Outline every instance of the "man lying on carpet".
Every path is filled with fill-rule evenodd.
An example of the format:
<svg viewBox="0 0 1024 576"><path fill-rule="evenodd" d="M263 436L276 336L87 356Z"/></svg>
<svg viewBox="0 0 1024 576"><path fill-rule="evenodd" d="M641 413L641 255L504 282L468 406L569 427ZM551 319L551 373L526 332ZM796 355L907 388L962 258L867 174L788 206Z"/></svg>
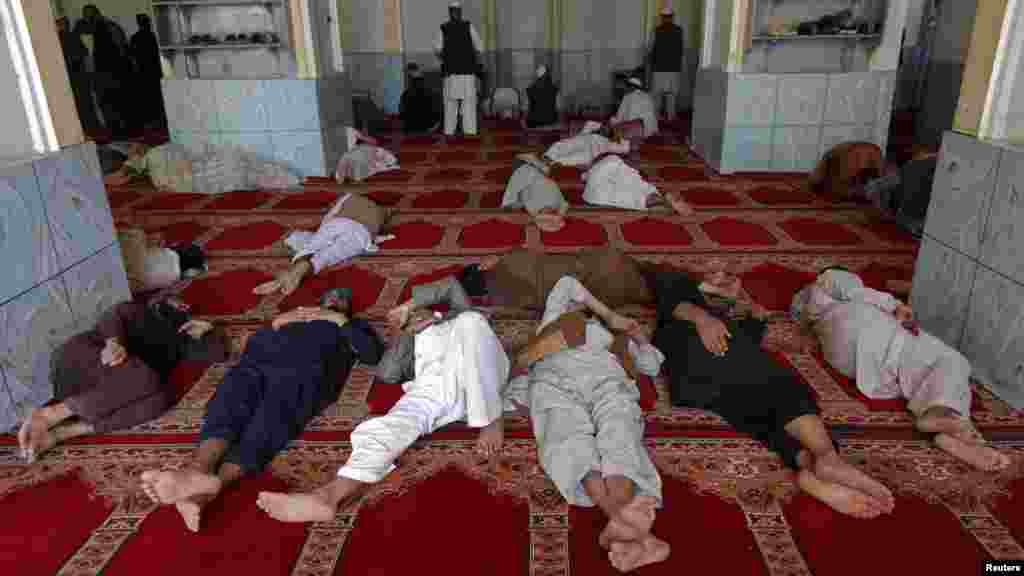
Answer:
<svg viewBox="0 0 1024 576"><path fill-rule="evenodd" d="M724 320L709 312L707 301L692 279L682 273L662 272L656 277L657 322L653 343L665 354L672 404L716 412L738 431L750 434L780 454L786 465L797 470L797 484L804 491L842 513L861 518L872 518L894 510L894 498L886 487L855 468L841 458L818 413L818 409L810 389L760 347L765 325L763 321L750 318Z"/></svg>
<svg viewBox="0 0 1024 576"><path fill-rule="evenodd" d="M336 168L335 177L340 184L347 181L360 182L376 174L398 169L399 165L396 157L386 149L379 147L376 139L369 137L350 127L346 127L347 151L339 160Z"/></svg>
<svg viewBox="0 0 1024 576"><path fill-rule="evenodd" d="M393 463L418 438L456 421L466 421L470 427L481 428L477 445L481 453L491 456L499 451L503 442L503 411L502 392L508 380L510 363L501 343L482 314L469 308L469 300L457 281L450 277L436 283L414 287L412 299L390 311L388 315L392 327L404 333L382 360L381 372L384 379L398 380L411 378L402 384L405 393L386 415L363 421L351 434L352 453L334 481L308 494L287 494L260 492L257 505L273 518L286 522L326 521L332 519L340 503L387 476L395 467ZM450 312L443 316L422 307L444 302L449 302Z"/></svg>
<svg viewBox="0 0 1024 576"><path fill-rule="evenodd" d="M918 430L935 435L934 441L938 447L982 470L1000 470L1009 465L1009 457L985 445L985 440L970 422L971 391L969 381L972 366L964 356L933 336L918 329L911 308L889 294L866 287L860 277L839 267L824 269L814 282L797 293L791 305L791 314L808 325L819 339L826 359L836 370L855 381L858 388L866 397L877 399L906 398Z"/></svg>
<svg viewBox="0 0 1024 576"><path fill-rule="evenodd" d="M295 253L292 260L293 264L288 270L278 274L275 280L261 284L252 291L256 294L264 295L276 292L288 295L298 288L305 276L318 273L322 270L342 263L356 256L377 251L377 243L394 236L378 236L386 229L393 214L392 210L378 205L366 196L347 192L341 196L324 217L316 233L300 230L292 232L283 242Z"/></svg>
<svg viewBox="0 0 1024 576"><path fill-rule="evenodd" d="M270 326L250 336L240 360L225 376L207 407L198 447L187 469L176 471L146 471L141 476L141 487L151 499L162 504L174 504L189 530L198 531L203 508L226 487L239 480L242 475L259 472L304 429L310 420L336 399L355 361L372 365L379 361L383 346L367 321L350 317L350 290L342 288L325 291L319 307L297 309L276 317Z"/></svg>
<svg viewBox="0 0 1024 576"><path fill-rule="evenodd" d="M169 287L179 280L197 276L206 270L206 256L200 247L194 244L183 244L167 247L149 245L145 231L137 228L118 230L118 239L132 294L141 294Z"/></svg>
<svg viewBox="0 0 1024 576"><path fill-rule="evenodd" d="M643 122L643 136L646 138L658 133L659 129L656 107L650 94L644 90L644 83L640 78L632 77L627 81L630 91L623 98L616 113L612 118L610 122L614 124L626 123L638 119Z"/></svg>
<svg viewBox="0 0 1024 576"><path fill-rule="evenodd" d="M467 266L459 273L459 280L470 296L483 296L490 306L524 308L540 313L545 309L547 296L561 277L569 275L576 278L601 301L613 308L631 305L653 304L655 300L648 277L651 265L635 260L615 247L588 248L574 254L553 254L519 248L501 255L488 256L478 265Z"/></svg>
<svg viewBox="0 0 1024 576"><path fill-rule="evenodd" d="M297 187L301 182L300 178L285 165L264 160L239 148L224 146L206 145L200 155L193 155L183 144L169 143L150 148L138 143L131 145L128 158L118 171L103 178L107 186L123 186L138 176L148 176L156 188L170 192L216 194L239 190Z"/></svg>
<svg viewBox="0 0 1024 576"><path fill-rule="evenodd" d="M138 300L121 303L106 311L93 329L70 338L53 353L51 375L57 403L33 410L20 429L18 438L21 454L30 463L58 443L79 436L128 428L157 418L169 408L174 400L174 391L168 380L175 366L183 360L225 361L229 356L229 344L224 334L205 321L191 319L186 306L176 299L169 298L143 302Z"/></svg>
<svg viewBox="0 0 1024 576"><path fill-rule="evenodd" d="M647 210L662 203L667 202L673 211L682 216L692 216L693 210L676 190L663 196L656 187L644 180L643 175L634 168L628 165L618 156L611 155L603 158L582 176L586 183L583 199L589 204L635 210Z"/></svg>
<svg viewBox="0 0 1024 576"><path fill-rule="evenodd" d="M543 155L544 162L566 166L590 166L595 160L607 154L630 154L630 142L624 138L621 132L616 127L606 127L594 121L588 121L577 135L563 139L551 145Z"/></svg>
<svg viewBox="0 0 1024 576"><path fill-rule="evenodd" d="M532 154L517 155L518 166L508 181L501 204L503 208L523 208L532 216L537 227L544 231L555 232L563 228L565 224L564 216L569 206L562 194L557 183L548 177L551 165L538 159Z"/></svg>
<svg viewBox="0 0 1024 576"><path fill-rule="evenodd" d="M551 291L536 336L517 358L517 365L528 368L529 391L528 404L541 465L570 505L590 507L597 505L610 519L598 540L615 568L624 572L652 563L664 561L670 553L670 546L650 533L656 509L662 506L662 482L643 442L644 421L638 401L640 394L634 379L640 373L656 377L665 356L649 342L636 321L617 314L593 296L575 277L563 276ZM521 389L521 385L510 384L509 391ZM593 313L597 318L587 318L583 312Z"/></svg>

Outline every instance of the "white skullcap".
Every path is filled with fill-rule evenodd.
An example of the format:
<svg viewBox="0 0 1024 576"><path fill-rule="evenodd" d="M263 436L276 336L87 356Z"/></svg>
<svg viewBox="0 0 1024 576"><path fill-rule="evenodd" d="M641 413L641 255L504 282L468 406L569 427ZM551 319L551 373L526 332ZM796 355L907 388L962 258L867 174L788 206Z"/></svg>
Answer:
<svg viewBox="0 0 1024 576"><path fill-rule="evenodd" d="M547 73L547 69L546 66L542 65L537 68L536 73L537 78L541 78L543 76Z"/></svg>
<svg viewBox="0 0 1024 576"><path fill-rule="evenodd" d="M461 2L457 1L454 1L449 3L449 8L460 8L462 7Z"/></svg>
<svg viewBox="0 0 1024 576"><path fill-rule="evenodd" d="M661 10L661 15L665 16L669 16L673 15L673 9L670 7L666 7Z"/></svg>
<svg viewBox="0 0 1024 576"><path fill-rule="evenodd" d="M643 82L639 79L635 77L630 77L627 82L631 85L642 88L643 86Z"/></svg>

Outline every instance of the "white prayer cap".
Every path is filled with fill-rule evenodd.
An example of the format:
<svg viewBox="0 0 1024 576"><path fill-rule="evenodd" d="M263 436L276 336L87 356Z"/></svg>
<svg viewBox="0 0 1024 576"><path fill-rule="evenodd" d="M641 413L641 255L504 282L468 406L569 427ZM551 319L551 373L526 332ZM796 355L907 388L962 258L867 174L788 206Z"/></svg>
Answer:
<svg viewBox="0 0 1024 576"><path fill-rule="evenodd" d="M541 78L543 76L547 73L547 69L546 66L542 65L537 68L536 73L537 78Z"/></svg>
<svg viewBox="0 0 1024 576"><path fill-rule="evenodd" d="M634 77L630 77L627 82L631 85L641 88L643 87L643 82L638 78Z"/></svg>
<svg viewBox="0 0 1024 576"><path fill-rule="evenodd" d="M673 15L673 10L671 7L667 6L661 10L661 15L664 16L669 16Z"/></svg>
<svg viewBox="0 0 1024 576"><path fill-rule="evenodd" d="M595 133L600 130L602 126L600 123L593 121L587 121L579 134L586 134Z"/></svg>
<svg viewBox="0 0 1024 576"><path fill-rule="evenodd" d="M454 1L449 3L449 8L461 8L462 6L461 2L457 1Z"/></svg>

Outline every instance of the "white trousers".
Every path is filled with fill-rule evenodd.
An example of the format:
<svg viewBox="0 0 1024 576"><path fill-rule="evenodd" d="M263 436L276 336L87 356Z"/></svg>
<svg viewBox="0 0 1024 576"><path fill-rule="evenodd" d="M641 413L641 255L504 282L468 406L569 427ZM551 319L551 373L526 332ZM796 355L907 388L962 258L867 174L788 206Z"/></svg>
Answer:
<svg viewBox="0 0 1024 576"><path fill-rule="evenodd" d="M662 112L670 121L675 119L676 115L677 98L680 91L680 72L654 72L652 75L652 89L651 93L655 100L656 104L663 106Z"/></svg>
<svg viewBox="0 0 1024 576"><path fill-rule="evenodd" d="M455 421L464 420L472 427L485 427L503 413L502 392L508 378L510 363L504 349L485 318L477 312L464 312L453 320L429 328L416 336L416 378L404 385L405 393L386 415L362 422L351 434L352 452L346 464L339 470L338 475L366 483L377 483L395 468L394 461L420 437Z"/></svg>
<svg viewBox="0 0 1024 576"><path fill-rule="evenodd" d="M458 117L461 111L463 132L467 135L474 135L478 134L477 123L477 96L476 77L469 75L455 75L444 78L444 98L445 102L444 119L444 133L449 136L454 135Z"/></svg>

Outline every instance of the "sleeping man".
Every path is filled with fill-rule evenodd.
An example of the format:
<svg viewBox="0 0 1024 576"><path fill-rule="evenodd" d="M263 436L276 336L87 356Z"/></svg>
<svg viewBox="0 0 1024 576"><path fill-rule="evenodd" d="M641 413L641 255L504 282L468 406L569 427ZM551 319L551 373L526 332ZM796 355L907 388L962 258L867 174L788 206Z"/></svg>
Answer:
<svg viewBox="0 0 1024 576"><path fill-rule="evenodd" d="M656 509L662 506L661 480L643 442L644 421L638 401L637 374L658 375L664 356L646 340L637 321L618 315L597 299L574 277L564 275L552 289L536 336L518 357L518 365L529 368L529 383L528 403L541 465L570 505L599 507L609 520L599 539L613 566L623 572L667 559L671 547L650 533ZM510 393L522 388L521 383L510 383ZM584 311L592 313L601 320L586 318Z"/></svg>
<svg viewBox="0 0 1024 576"><path fill-rule="evenodd" d="M257 505L273 518L286 522L329 521L343 501L380 481L395 469L394 461L421 436L457 421L464 421L471 427L481 429L478 442L479 450L488 455L496 454L503 442L503 404L501 396L508 379L510 363L501 343L483 314L470 309L468 297L454 276L434 283L414 287L412 299L388 313L391 324L403 330L397 341L381 361L379 376L384 381L403 381L404 394L386 415L364 421L351 434L352 453L334 481L310 493L302 494L259 493ZM447 301L451 311L446 315L431 312L427 307Z"/></svg>

